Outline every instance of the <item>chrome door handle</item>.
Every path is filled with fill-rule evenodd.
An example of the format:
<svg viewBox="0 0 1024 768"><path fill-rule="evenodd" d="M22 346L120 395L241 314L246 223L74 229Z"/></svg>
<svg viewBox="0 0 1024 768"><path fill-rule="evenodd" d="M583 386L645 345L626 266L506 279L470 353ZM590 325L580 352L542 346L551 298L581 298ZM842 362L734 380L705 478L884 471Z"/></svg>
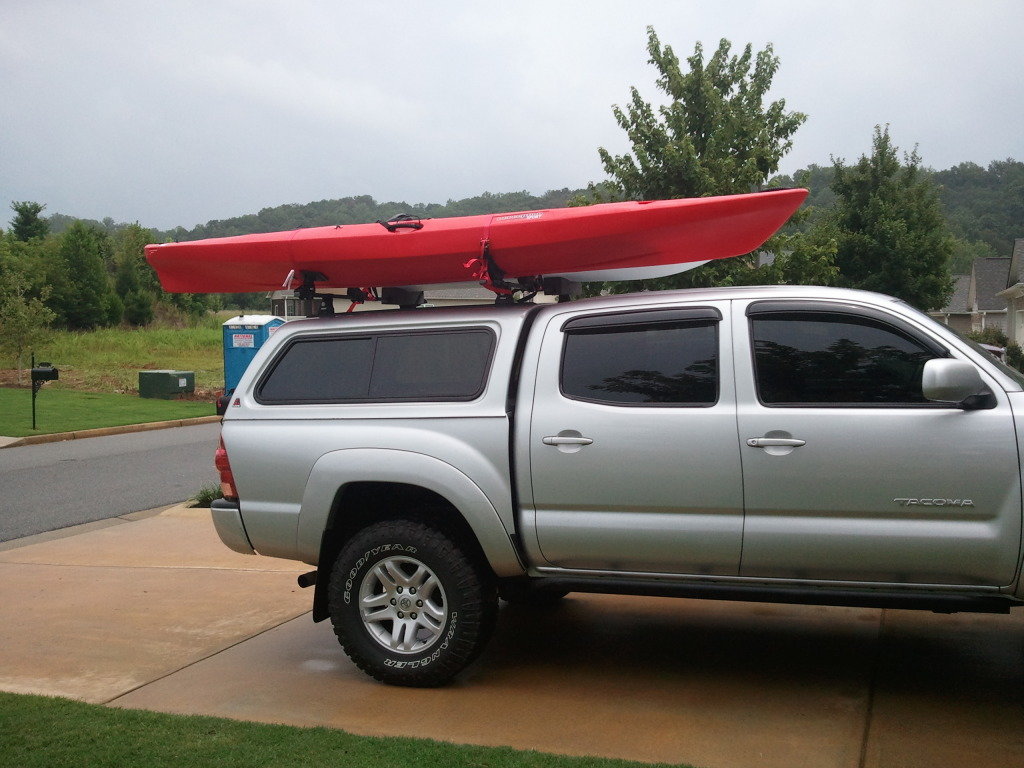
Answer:
<svg viewBox="0 0 1024 768"><path fill-rule="evenodd" d="M773 438L764 437L760 438L749 438L746 442L748 446L757 448L772 447L800 447L805 445L806 441L798 439L784 438Z"/></svg>
<svg viewBox="0 0 1024 768"><path fill-rule="evenodd" d="M589 445L593 443L592 439L584 437L560 436L547 436L542 438L543 444L552 446L569 445Z"/></svg>

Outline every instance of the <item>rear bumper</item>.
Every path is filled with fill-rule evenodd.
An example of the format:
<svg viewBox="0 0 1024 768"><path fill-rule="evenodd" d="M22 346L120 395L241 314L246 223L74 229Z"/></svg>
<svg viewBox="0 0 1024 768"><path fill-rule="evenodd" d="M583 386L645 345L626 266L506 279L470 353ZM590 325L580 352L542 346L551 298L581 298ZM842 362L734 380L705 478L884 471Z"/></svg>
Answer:
<svg viewBox="0 0 1024 768"><path fill-rule="evenodd" d="M211 513L216 530L223 543L232 550L243 554L255 554L244 527L240 513L238 502L224 499L215 499L211 505Z"/></svg>

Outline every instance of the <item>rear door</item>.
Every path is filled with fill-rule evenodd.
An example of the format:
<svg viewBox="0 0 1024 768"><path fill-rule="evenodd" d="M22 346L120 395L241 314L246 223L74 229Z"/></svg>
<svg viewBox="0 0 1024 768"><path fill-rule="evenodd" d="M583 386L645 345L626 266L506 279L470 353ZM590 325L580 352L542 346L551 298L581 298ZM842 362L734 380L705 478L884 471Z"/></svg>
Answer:
<svg viewBox="0 0 1024 768"><path fill-rule="evenodd" d="M549 317L543 332L529 438L537 543L547 563L565 568L625 572L735 575L738 569L743 520L740 458L737 439L728 302L712 302L700 306L658 307L613 311L566 312Z"/></svg>
<svg viewBox="0 0 1024 768"><path fill-rule="evenodd" d="M736 338L739 436L741 440L746 513L741 575L752 577L926 584L1007 585L1015 577L1021 529L1021 490L1014 424L1006 394L992 381L995 407L975 411L927 401L921 393L921 371L928 358L950 356L950 351L909 321L873 308L826 302L736 302L734 320L740 331Z"/></svg>

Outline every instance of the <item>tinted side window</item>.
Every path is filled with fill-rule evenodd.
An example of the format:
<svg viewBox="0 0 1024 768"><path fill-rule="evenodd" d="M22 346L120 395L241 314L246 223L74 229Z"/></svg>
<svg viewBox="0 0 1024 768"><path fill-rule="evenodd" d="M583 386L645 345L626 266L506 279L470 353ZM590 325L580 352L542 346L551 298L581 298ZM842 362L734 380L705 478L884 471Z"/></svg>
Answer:
<svg viewBox="0 0 1024 768"><path fill-rule="evenodd" d="M677 323L648 325L636 324L567 330L561 373L562 392L570 398L615 404L712 405L718 400L718 358L717 323L711 320L697 320Z"/></svg>
<svg viewBox="0 0 1024 768"><path fill-rule="evenodd" d="M479 396L484 389L495 338L490 330L475 330L426 333L384 334L356 338L300 339L288 345L256 391L258 402L270 404L354 402L407 400L469 400Z"/></svg>
<svg viewBox="0 0 1024 768"><path fill-rule="evenodd" d="M320 340L301 340L290 345L259 388L259 399L264 402L326 402L367 397L368 392L374 343L373 338L336 338Z"/></svg>
<svg viewBox="0 0 1024 768"><path fill-rule="evenodd" d="M483 389L494 338L490 331L474 331L380 336L377 342L377 350L370 386L370 398L375 399L467 399L479 395Z"/></svg>
<svg viewBox="0 0 1024 768"><path fill-rule="evenodd" d="M902 331L879 321L853 315L793 312L751 317L757 383L760 399L766 404L915 404L928 403L921 390L921 374L926 361L939 356Z"/></svg>

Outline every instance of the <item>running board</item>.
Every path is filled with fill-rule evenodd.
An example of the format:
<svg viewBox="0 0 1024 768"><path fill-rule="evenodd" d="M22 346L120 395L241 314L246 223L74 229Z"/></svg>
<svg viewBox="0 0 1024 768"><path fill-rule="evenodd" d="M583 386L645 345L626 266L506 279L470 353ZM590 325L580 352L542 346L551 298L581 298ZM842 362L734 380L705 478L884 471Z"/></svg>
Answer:
<svg viewBox="0 0 1024 768"><path fill-rule="evenodd" d="M1009 613L1010 608L1022 605L1021 601L1008 595L986 594L910 593L881 589L840 589L784 587L768 588L764 586L686 583L623 578L544 577L535 581L544 588L577 592L673 597L847 607L886 608L925 610L941 613L971 612L978 613Z"/></svg>

